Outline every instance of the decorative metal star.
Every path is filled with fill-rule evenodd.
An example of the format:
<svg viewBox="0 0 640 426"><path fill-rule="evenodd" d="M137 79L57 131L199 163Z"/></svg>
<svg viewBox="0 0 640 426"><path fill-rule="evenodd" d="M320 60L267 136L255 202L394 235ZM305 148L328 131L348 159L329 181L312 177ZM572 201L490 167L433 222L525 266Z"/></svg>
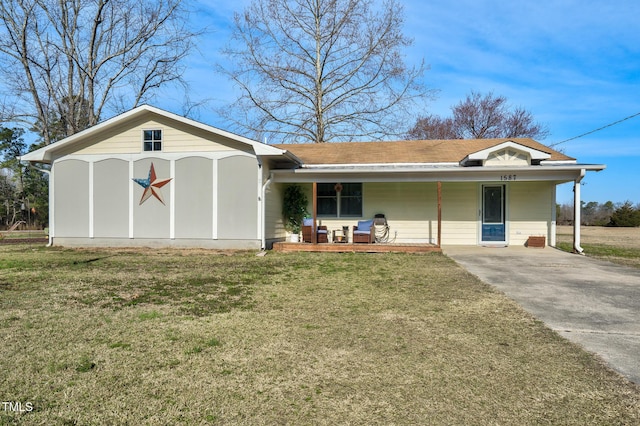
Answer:
<svg viewBox="0 0 640 426"><path fill-rule="evenodd" d="M153 163L151 163L149 174L147 179L143 179L133 178L133 182L134 181L144 188L144 191L141 199L139 205L141 205L148 199L153 195L157 199L164 205L165 205L160 188L170 182L173 178L163 179L157 179Z"/></svg>

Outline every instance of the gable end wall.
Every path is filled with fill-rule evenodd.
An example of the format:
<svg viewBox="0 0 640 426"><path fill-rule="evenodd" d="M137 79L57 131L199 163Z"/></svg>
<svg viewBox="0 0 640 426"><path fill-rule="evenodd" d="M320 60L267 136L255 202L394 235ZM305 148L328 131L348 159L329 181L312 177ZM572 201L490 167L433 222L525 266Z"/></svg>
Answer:
<svg viewBox="0 0 640 426"><path fill-rule="evenodd" d="M161 152L170 153L241 151L247 153L251 153L251 148L245 145L224 137L217 135L162 117L156 117L133 120L114 127L99 134L79 147L75 147L72 151L62 151L61 155L73 154L78 155L138 154L143 153L142 131L158 129L163 131L163 148Z"/></svg>

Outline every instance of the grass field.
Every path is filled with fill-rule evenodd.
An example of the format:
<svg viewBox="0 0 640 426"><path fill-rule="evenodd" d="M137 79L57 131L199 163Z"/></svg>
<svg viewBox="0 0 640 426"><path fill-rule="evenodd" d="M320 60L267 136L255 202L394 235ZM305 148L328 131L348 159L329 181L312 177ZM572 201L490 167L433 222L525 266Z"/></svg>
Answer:
<svg viewBox="0 0 640 426"><path fill-rule="evenodd" d="M138 425L193 424L443 424L640 424L640 389L604 366L598 359L555 334L501 294L482 283L442 254L269 254L260 258L249 252L227 253L193 250L68 250L29 245L0 246L0 401L15 401L34 410L18 413L0 408L0 424L134 424Z"/></svg>
<svg viewBox="0 0 640 426"><path fill-rule="evenodd" d="M581 229L581 247L583 247L586 255L597 258L633 267L640 268L640 228L587 227L582 226ZM573 228L569 226L558 226L556 231L558 248L568 251L572 251L573 243Z"/></svg>
<svg viewBox="0 0 640 426"><path fill-rule="evenodd" d="M5 240L14 240L21 239L19 240L30 239L43 239L47 238L47 234L41 230L26 230L24 231L10 231L12 232L4 231L0 231L0 241Z"/></svg>

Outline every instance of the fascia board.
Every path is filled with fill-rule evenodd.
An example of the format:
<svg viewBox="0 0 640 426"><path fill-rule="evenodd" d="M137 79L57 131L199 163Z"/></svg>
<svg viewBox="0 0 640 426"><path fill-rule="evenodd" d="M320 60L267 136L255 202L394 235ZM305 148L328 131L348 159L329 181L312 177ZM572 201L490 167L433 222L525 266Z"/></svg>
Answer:
<svg viewBox="0 0 640 426"><path fill-rule="evenodd" d="M64 139L29 153L21 157L22 161L45 162L50 162L52 158L52 153L63 149L70 145L82 140L86 137L101 131L121 122L134 117L146 111L159 111L158 109L147 105L143 105L99 123L89 128L79 132Z"/></svg>
<svg viewBox="0 0 640 426"><path fill-rule="evenodd" d="M313 167L306 166L292 170L295 173L357 173L361 172L374 173L381 173L414 172L437 173L448 172L478 173L495 172L534 172L566 170L577 170L584 169L590 171L599 171L605 169L607 165L599 164L570 164L566 163L560 164L553 164L534 166L507 166L501 167L497 166L487 167L462 167L457 164L443 163L438 163L429 165L419 164L408 165L396 164L389 164L384 167L377 165L331 165L324 167L318 165Z"/></svg>
<svg viewBox="0 0 640 426"><path fill-rule="evenodd" d="M554 180L571 181L577 173L592 171L600 171L605 169L607 165L599 164L567 164L563 165L535 166L524 167L520 166L490 167L468 167L454 166L410 168L389 168L383 170L379 168L311 168L277 169L272 170L277 177L277 181L295 182L297 178L301 181L311 181L315 178L330 179L356 179L361 177L366 181L382 181L398 179L403 181L422 180L436 180L440 179L451 181L473 181L500 180L502 176L519 175L527 178L524 180Z"/></svg>
<svg viewBox="0 0 640 426"><path fill-rule="evenodd" d="M364 163L342 164L314 164L310 165L304 164L302 168L311 170L322 169L332 169L336 170L343 169L364 169L362 168L382 170L389 169L396 170L400 168L408 168L412 169L419 168L444 167L457 167L460 165L456 162L450 162L446 163L441 163Z"/></svg>
<svg viewBox="0 0 640 426"><path fill-rule="evenodd" d="M606 165L594 165L579 164L575 165L555 166L505 167L436 167L417 169L388 169L384 171L377 169L367 169L359 168L339 170L333 169L280 169L272 170L275 182L290 183L299 183L319 181L330 182L334 181L349 182L459 182L520 181L552 181L557 183L568 182L574 180L586 171L599 171L604 169Z"/></svg>

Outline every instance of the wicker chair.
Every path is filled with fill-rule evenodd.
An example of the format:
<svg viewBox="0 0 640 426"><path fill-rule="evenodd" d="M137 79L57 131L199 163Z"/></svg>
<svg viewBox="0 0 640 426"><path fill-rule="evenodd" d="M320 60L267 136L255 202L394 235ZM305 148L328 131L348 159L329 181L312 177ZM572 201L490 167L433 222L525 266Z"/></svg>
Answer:
<svg viewBox="0 0 640 426"><path fill-rule="evenodd" d="M366 220L364 221L358 221L358 225L353 227L353 237L352 239L353 243L368 243L370 244L375 242L375 235L374 220Z"/></svg>
<svg viewBox="0 0 640 426"><path fill-rule="evenodd" d="M303 218L302 234L303 242L313 242L313 218ZM328 231L326 226L316 226L317 232L317 238L316 243L328 243Z"/></svg>

